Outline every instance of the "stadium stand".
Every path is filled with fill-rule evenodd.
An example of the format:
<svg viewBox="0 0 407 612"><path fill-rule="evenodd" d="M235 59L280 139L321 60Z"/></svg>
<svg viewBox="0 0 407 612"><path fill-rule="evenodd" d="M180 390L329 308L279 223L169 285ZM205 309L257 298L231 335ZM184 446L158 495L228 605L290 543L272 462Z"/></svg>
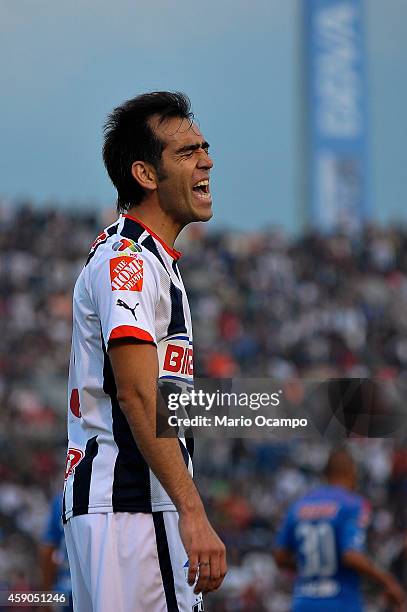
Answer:
<svg viewBox="0 0 407 612"><path fill-rule="evenodd" d="M184 255L179 264L190 299L196 350L195 372L199 376L222 377L240 376L287 378L374 377L391 381L407 381L407 229L368 227L360 234L324 236L310 233L290 239L277 229L248 234L208 230L193 226L180 240ZM66 446L66 382L70 344L72 287L96 234L111 221L101 213L31 208L30 204L0 206L1 283L0 288L1 329L0 370L0 582L3 587L34 589L40 584L38 550L50 500L62 483ZM206 608L213 612L288 611L292 578L280 575L270 554L275 531L290 501L321 480L321 471L331 446L324 440L274 442L247 440L198 441L196 464L197 479L211 518L228 548L229 574L220 592L209 597ZM390 439L354 439L348 442L360 469L361 493L373 503L373 520L369 532L369 551L382 566L391 567L401 581L407 574L407 447ZM381 609L373 594L368 593L369 612Z"/></svg>

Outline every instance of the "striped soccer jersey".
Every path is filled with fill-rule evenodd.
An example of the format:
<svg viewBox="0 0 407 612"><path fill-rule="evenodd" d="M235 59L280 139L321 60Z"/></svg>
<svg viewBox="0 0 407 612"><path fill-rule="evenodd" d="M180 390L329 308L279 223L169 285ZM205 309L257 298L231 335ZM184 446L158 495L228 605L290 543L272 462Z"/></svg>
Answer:
<svg viewBox="0 0 407 612"><path fill-rule="evenodd" d="M138 220L128 215L121 215L119 219L100 234L93 244L87 261L75 284L73 302L73 328L68 389L68 449L63 504L63 517L65 522L72 516L89 513L174 511L175 507L164 489L142 456L135 442L126 418L119 407L114 379L107 349L111 340L122 338L136 338L157 344L160 379L191 385L193 375L191 318L186 294L177 265L180 253L164 244L162 240ZM192 447L180 439L180 445L186 465L192 475Z"/></svg>

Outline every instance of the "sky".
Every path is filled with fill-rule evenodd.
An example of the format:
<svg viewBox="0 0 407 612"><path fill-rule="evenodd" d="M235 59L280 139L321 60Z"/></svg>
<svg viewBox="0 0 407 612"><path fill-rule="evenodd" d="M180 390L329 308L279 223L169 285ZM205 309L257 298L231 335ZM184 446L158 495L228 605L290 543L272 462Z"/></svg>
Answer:
<svg viewBox="0 0 407 612"><path fill-rule="evenodd" d="M302 82L303 53L301 35L301 0L209 0L197 3L163 0L76 0L64 3L53 0L0 0L0 134L0 198L11 200L29 197L38 207L51 202L67 207L114 207L115 192L105 172L101 157L102 127L108 112L126 99L146 91L164 89L185 91L190 97L203 134L210 143L215 164L212 181L215 226L252 230L274 224L291 231L298 230L304 217L305 196L303 191L304 149L302 138L303 97ZM405 34L407 3L403 0L365 0L368 65L370 168L374 216L382 222L407 219L407 148L401 136L406 131L407 85L407 38Z"/></svg>

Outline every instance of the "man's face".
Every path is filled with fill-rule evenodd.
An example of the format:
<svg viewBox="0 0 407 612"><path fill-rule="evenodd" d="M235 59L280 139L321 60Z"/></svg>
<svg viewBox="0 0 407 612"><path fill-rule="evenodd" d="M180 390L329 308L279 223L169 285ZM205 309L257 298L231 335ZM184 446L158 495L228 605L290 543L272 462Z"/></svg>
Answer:
<svg viewBox="0 0 407 612"><path fill-rule="evenodd" d="M212 200L210 190L209 176L213 163L208 153L209 145L205 140L196 124L192 124L188 119L170 118L159 125L157 121L152 120L151 125L157 135L164 143L164 148L161 160L161 170L157 188L157 192L161 208L175 221L181 225L194 221L208 221L212 216Z"/></svg>

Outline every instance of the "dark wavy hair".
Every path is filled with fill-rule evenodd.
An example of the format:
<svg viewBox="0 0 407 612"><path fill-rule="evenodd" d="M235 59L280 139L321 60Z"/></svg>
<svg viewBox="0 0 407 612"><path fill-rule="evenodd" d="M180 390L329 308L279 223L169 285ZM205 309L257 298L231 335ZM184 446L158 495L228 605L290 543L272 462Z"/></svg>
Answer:
<svg viewBox="0 0 407 612"><path fill-rule="evenodd" d="M103 160L110 178L118 193L117 202L117 212L125 212L132 206L140 203L144 196L144 190L132 175L131 168L134 161L141 160L151 163L160 176L161 168L161 158L164 145L149 124L149 119L154 115L158 115L161 124L166 118L177 117L189 119L192 124L193 118L190 100L184 93L163 91L143 94L127 101L113 110L108 116L104 129Z"/></svg>

